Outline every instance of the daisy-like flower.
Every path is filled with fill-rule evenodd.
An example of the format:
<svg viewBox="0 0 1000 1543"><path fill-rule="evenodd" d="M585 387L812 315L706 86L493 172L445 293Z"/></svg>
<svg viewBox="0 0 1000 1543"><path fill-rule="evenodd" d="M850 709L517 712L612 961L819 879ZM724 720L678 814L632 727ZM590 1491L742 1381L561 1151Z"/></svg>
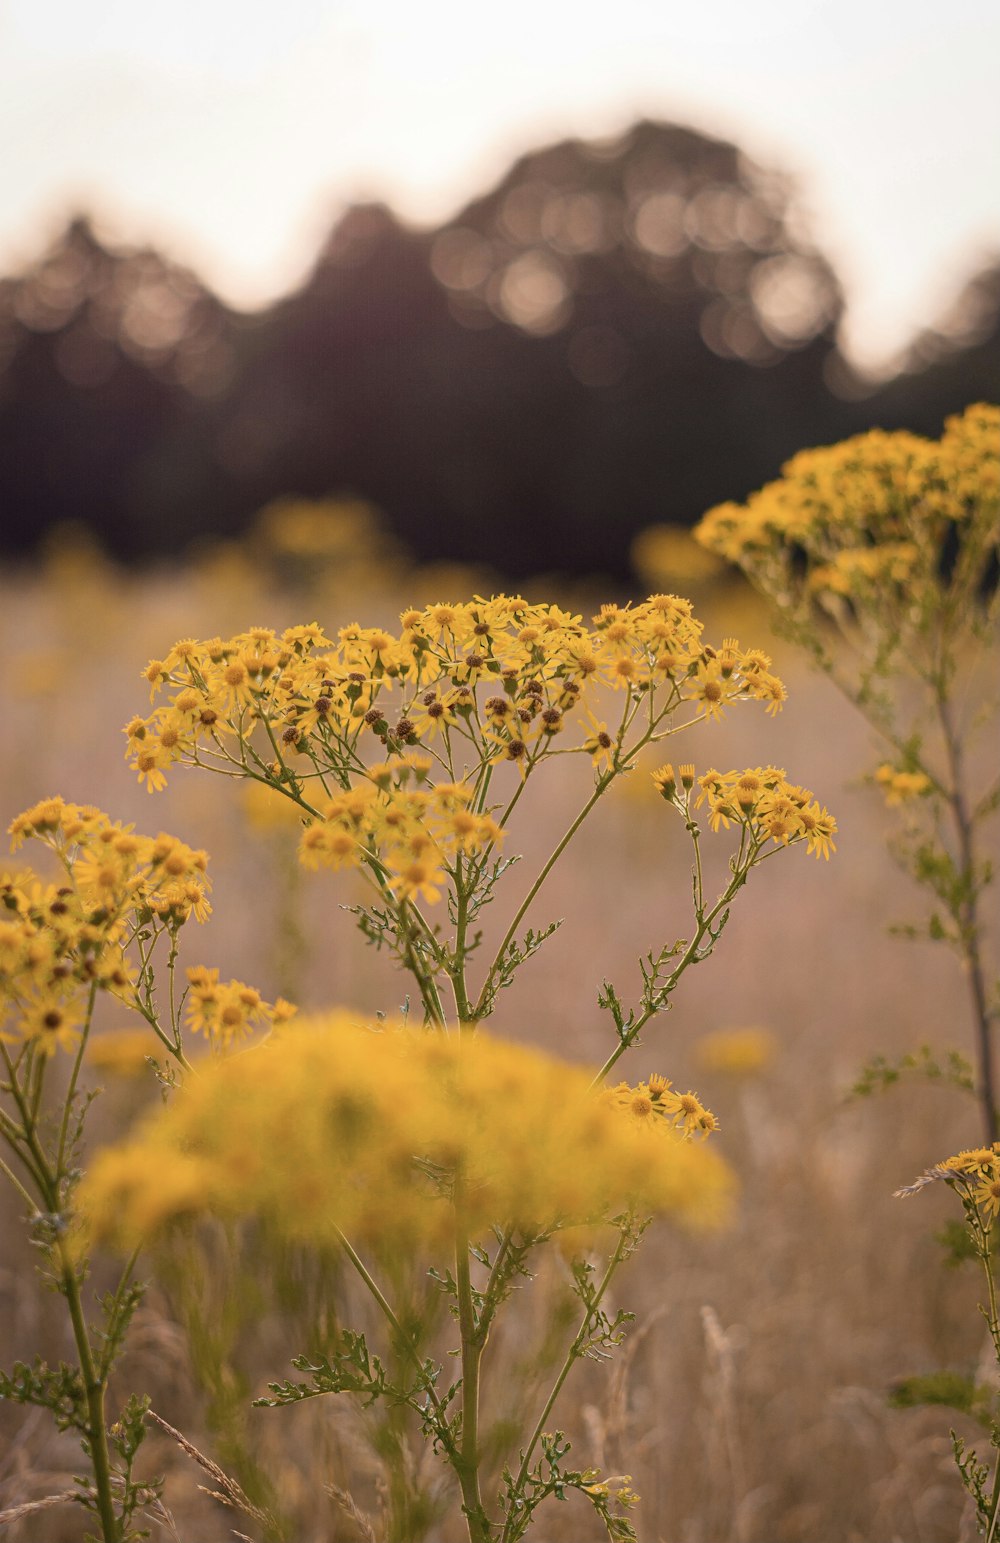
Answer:
<svg viewBox="0 0 1000 1543"><path fill-rule="evenodd" d="M1000 1212L1000 1170L994 1161L983 1174L973 1191L972 1198L985 1215L990 1225Z"/></svg>
<svg viewBox="0 0 1000 1543"><path fill-rule="evenodd" d="M53 995L45 995L32 1001L25 1007L19 1027L20 1034L24 1039L34 1041L45 1056L52 1056L58 1047L68 1051L74 1048L80 1037L82 1021L81 1015L72 1001L60 999Z"/></svg>
<svg viewBox="0 0 1000 1543"><path fill-rule="evenodd" d="M599 772L610 771L613 767L617 746L616 740L610 731L606 722L598 720L593 713L588 710L586 716L591 730L584 741L583 750L590 755L595 770Z"/></svg>
<svg viewBox="0 0 1000 1543"><path fill-rule="evenodd" d="M708 720L721 721L723 707L734 692L732 678L725 678L718 658L702 658L685 683L684 692L686 698L699 704Z"/></svg>
<svg viewBox="0 0 1000 1543"><path fill-rule="evenodd" d="M415 857L403 861L402 868L390 879L390 886L395 894L403 901L424 899L429 904L436 904L441 898L441 887L445 882L445 874L431 859L424 857Z"/></svg>

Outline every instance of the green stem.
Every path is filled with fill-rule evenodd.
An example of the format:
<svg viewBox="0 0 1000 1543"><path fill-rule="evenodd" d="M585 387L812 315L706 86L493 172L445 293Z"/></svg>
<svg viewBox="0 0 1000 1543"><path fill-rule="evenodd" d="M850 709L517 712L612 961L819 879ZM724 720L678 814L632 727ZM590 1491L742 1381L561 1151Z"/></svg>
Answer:
<svg viewBox="0 0 1000 1543"><path fill-rule="evenodd" d="M614 778L614 771L604 772L597 782L594 791L570 825L540 870L523 901L516 912L497 950L489 969L472 1014L474 1020L482 1017L495 979L504 956L513 939L525 915L552 869L580 827Z"/></svg>
<svg viewBox="0 0 1000 1543"><path fill-rule="evenodd" d="M522 1457L514 1485L508 1495L508 1520L503 1533L501 1543L506 1543L520 1534L509 1530L515 1501L520 1498L530 1467L532 1457L568 1375L580 1354L596 1310L600 1307L614 1274L621 1262L625 1252L627 1233L623 1228L619 1234L619 1239L592 1300L586 1304L582 1320L535 1425Z"/></svg>
<svg viewBox="0 0 1000 1543"><path fill-rule="evenodd" d="M960 945L968 976L978 1057L979 1093L987 1144L993 1144L998 1138L995 1058L985 980L980 949L981 929L976 881L976 860L972 821L968 808L964 780L964 764L960 739L954 727L943 683L939 683L936 701L948 761L951 784L948 801L955 828L960 863L961 897L957 909Z"/></svg>
<svg viewBox="0 0 1000 1543"><path fill-rule="evenodd" d="M745 882L753 859L744 868L738 869L723 894L712 908L698 918L695 932L679 962L664 985L651 999L642 1013L633 1023L592 1080L591 1088L596 1088L604 1081L619 1059L634 1042L644 1026L661 1008L676 988L683 974L691 964L699 962L710 954L725 922L724 914L731 905L736 894ZM700 952L700 946L707 933L712 938L707 951ZM712 925L722 914L723 920L717 932L712 936Z"/></svg>
<svg viewBox="0 0 1000 1543"><path fill-rule="evenodd" d="M461 1487L470 1543L486 1543L491 1532L483 1506L479 1480L479 1407L481 1362L483 1348L479 1335L472 1289L468 1231L464 1220L461 1181L457 1179L455 1190L456 1225L455 1230L457 1302L461 1342L462 1386L462 1431L460 1448L453 1462Z"/></svg>
<svg viewBox="0 0 1000 1543"><path fill-rule="evenodd" d="M455 1466L461 1487L470 1543L487 1543L491 1530L483 1507L479 1478L479 1408L481 1365L483 1349L471 1283L470 1240L465 1214L463 1178L459 1172L455 1184L455 1235L456 1289L461 1345L462 1382L462 1438ZM461 1040L471 1038L475 1031L472 1008L468 996L465 968L469 893L459 862L456 868L456 926L455 961L451 977Z"/></svg>
<svg viewBox="0 0 1000 1543"><path fill-rule="evenodd" d="M67 1299L87 1402L88 1418L87 1436L94 1477L97 1503L105 1543L120 1543L121 1531L115 1512L111 1481L111 1469L104 1409L106 1385L95 1364L82 1306L77 1272L64 1244L59 1245L64 1291Z"/></svg>
<svg viewBox="0 0 1000 1543"><path fill-rule="evenodd" d="M983 1227L975 1202L971 1199L966 1202L966 1212L971 1221L980 1259L983 1265L987 1285L988 1305L986 1316L996 1362L1000 1367L1000 1321L993 1267L989 1226ZM1000 1452L994 1439L994 1456L995 1460L986 1543L993 1543L1000 1518Z"/></svg>
<svg viewBox="0 0 1000 1543"><path fill-rule="evenodd" d="M23 1130L18 1132L16 1139L4 1129L3 1133L36 1183L46 1209L55 1212L58 1208L58 1193L52 1182L45 1153L38 1140L35 1118L29 1105L25 1089L21 1087L12 1068L6 1047L0 1044L0 1049L11 1072L11 1092L21 1117ZM27 1072L30 1077L31 1066L27 1063Z"/></svg>
<svg viewBox="0 0 1000 1543"><path fill-rule="evenodd" d="M138 1244L132 1251L122 1268L106 1319L108 1338L99 1362L99 1373L104 1382L109 1378L117 1349L116 1338L113 1332L122 1299L129 1284L142 1246Z"/></svg>
<svg viewBox="0 0 1000 1543"><path fill-rule="evenodd" d="M8 1179L27 1205L31 1214L36 1216L38 1209L37 1204L28 1191L22 1184L4 1159L0 1156L0 1171L6 1174Z"/></svg>
<svg viewBox="0 0 1000 1543"><path fill-rule="evenodd" d="M64 1168L70 1120L75 1099L76 1088L92 1022L97 990L97 981L92 983L88 997L84 1023L65 1097L58 1142L56 1166L57 1175L62 1174Z"/></svg>
<svg viewBox="0 0 1000 1543"><path fill-rule="evenodd" d="M421 1376L425 1377L425 1368L414 1345L401 1324L390 1304L346 1235L338 1228L334 1226L340 1245L393 1331L401 1350ZM429 1402L438 1414L442 1413L440 1400L433 1386L428 1382L425 1389ZM441 1420L439 1427L439 1437L446 1449L455 1450L445 1421Z"/></svg>

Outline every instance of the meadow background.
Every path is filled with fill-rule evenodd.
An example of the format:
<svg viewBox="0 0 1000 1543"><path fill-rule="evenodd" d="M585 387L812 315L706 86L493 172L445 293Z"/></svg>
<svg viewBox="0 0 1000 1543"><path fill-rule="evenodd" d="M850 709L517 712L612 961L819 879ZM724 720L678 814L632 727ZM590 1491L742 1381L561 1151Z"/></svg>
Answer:
<svg viewBox="0 0 1000 1543"><path fill-rule="evenodd" d="M734 1224L719 1236L692 1238L658 1225L621 1279L614 1301L638 1312L636 1328L611 1368L577 1368L557 1411L580 1459L631 1474L641 1498L640 1537L665 1543L780 1543L830 1536L852 1543L942 1543L959 1535L963 1508L948 1435L950 1411L890 1409L887 1396L897 1378L942 1367L973 1370L985 1346L974 1272L948 1269L933 1235L951 1213L947 1192L902 1202L891 1194L936 1159L980 1140L976 1105L954 1091L917 1082L863 1101L847 1096L862 1064L877 1051L894 1057L923 1043L970 1051L962 982L946 951L887 937L887 923L918 915L920 900L885 851L882 798L861 780L876 750L859 718L777 638L758 602L737 581L677 573L677 590L691 589L709 635L768 647L790 693L776 721L745 705L685 743L698 767L778 763L828 803L840 820L837 856L827 865L798 854L753 876L710 965L686 976L672 1012L651 1026L623 1072L634 1079L656 1069L697 1090L722 1121L719 1148L740 1175L741 1197ZM295 827L255 828L239 784L175 771L164 793L148 796L124 765L121 726L147 699L140 669L178 638L297 621L391 623L402 606L491 590L489 573L390 566L366 559L366 524L350 514L352 569L319 553L296 582L261 534L180 565L129 574L105 561L79 533L63 535L38 567L7 570L0 581L0 739L6 819L50 792L98 805L145 830L167 829L212 854L214 915L183 954L313 1009L336 1002L365 1013L400 1006L401 983L360 939L342 906L355 899L350 875L307 875L294 867ZM118 1382L150 1390L155 1411L222 1462L259 1463L296 1514L300 1542L363 1537L316 1482L320 1470L377 1511L380 1478L344 1399L317 1401L291 1415L256 1409L227 1424L302 1345L296 1331L323 1299L324 1269L301 1259L270 1266L250 1249L247 1278L233 1298L207 1253L195 1291L232 1364L213 1381L178 1322L177 1297L154 1287L134 1328ZM626 994L637 979L636 956L685 930L690 852L641 769L611 793L562 862L529 921L567 920L497 1007L495 1030L592 1064L610 1047L595 995L604 975ZM14 1203L2 1195L0 1361L33 1351L65 1354L56 1301L39 1293ZM60 1489L79 1463L74 1437L54 1435L48 1417L0 1408L0 1507ZM237 1525L196 1487L207 1477L166 1437L153 1432L142 1462L167 1474L166 1501L181 1540L226 1538ZM588 769L559 761L533 787L509 844L541 858ZM141 1074L93 1070L90 1081L105 1086L90 1139L115 1137L158 1093ZM713 1030L766 1029L774 1054L758 1069L711 1068L698 1046ZM525 1298L514 1305L494 1362L509 1357L512 1383L525 1374L539 1309ZM11 1543L71 1543L79 1520L56 1511L8 1528ZM599 1525L578 1506L548 1508L543 1537L584 1542ZM544 584L544 595L588 614L610 595ZM559 1301L558 1265L552 1265L545 1296ZM105 1003L103 1028L121 1029Z"/></svg>
<svg viewBox="0 0 1000 1543"><path fill-rule="evenodd" d="M886 851L884 801L864 780L880 753L859 717L777 637L748 589L697 561L685 530L718 501L745 498L797 451L879 427L939 436L947 416L1000 396L1000 101L994 81L1000 9L984 0L838 0L719 0L710 8L621 0L600 15L512 0L498 13L462 3L173 0L170 7L5 0L0 18L0 265L0 825L55 792L210 851L215 914L181 954L311 1008L395 1011L404 987L340 908L360 898L350 875L309 875L295 866L295 826L262 825L239 785L176 770L153 798L124 766L122 724L148 708L142 668L176 640L300 622L394 624L403 607L507 589L583 612L660 589L691 595L711 637L767 647L790 695L776 721L747 704L683 744L699 768L777 763L839 818L838 854L826 865L797 852L753 875L710 965L686 975L673 1007L621 1070L633 1080L655 1069L696 1090L722 1121L718 1147L740 1175L741 1202L728 1232L694 1239L657 1226L616 1289L639 1322L611 1368L576 1367L557 1412L581 1461L634 1476L642 1543L942 1543L971 1536L951 1453L949 1410L890 1408L897 1380L944 1366L974 1372L986 1348L974 1272L948 1269L934 1235L956 1207L948 1193L893 1199L926 1165L981 1139L974 1101L918 1079L868 1100L848 1096L864 1062L927 1045L972 1051L964 984L948 951L887 936L890 923L920 917L921 899ZM279 1413L247 1407L330 1315L340 1283L335 1261L266 1254L247 1233L242 1279L227 1278L225 1240L209 1234L149 1292L117 1379L259 1493L279 1489L296 1543L354 1543L365 1535L316 1479L331 1478L377 1515L384 1476L346 1399ZM610 792L547 884L532 922L567 921L498 1003L495 1031L594 1064L610 1047L596 992L606 976L629 998L639 955L686 930L690 847L643 769ZM0 1191L0 1361L66 1350L58 1300L40 1291L17 1205ZM42 1415L0 1405L0 1509L63 1489L80 1463L78 1444ZM215 1543L251 1528L198 1489L209 1477L161 1431L149 1434L144 1471L166 1472L168 1517L150 1524L171 1543ZM504 881L515 899L590 772L567 757L533 783L508 842L528 859ZM492 1414L511 1413L544 1355L544 1310L524 1295L488 1355L507 1375ZM114 1140L159 1093L141 1065L93 1068L92 1141ZM708 1064L706 1037L747 1028L770 1036L771 1052L757 1067ZM78 1543L81 1519L64 1508L10 1525L9 1543ZM591 1543L597 1522L581 1505L547 1508L539 1543ZM539 1297L557 1314L566 1294L556 1258ZM120 1044L126 1027L104 1003L101 1029Z"/></svg>

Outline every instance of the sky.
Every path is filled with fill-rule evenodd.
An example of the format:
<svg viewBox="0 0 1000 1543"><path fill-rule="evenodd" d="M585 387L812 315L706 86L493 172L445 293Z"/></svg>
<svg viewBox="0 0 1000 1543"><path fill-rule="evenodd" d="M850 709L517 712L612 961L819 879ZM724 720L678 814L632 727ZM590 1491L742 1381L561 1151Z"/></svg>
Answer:
<svg viewBox="0 0 1000 1543"><path fill-rule="evenodd" d="M413 223L436 224L499 178L515 156L557 138L608 136L645 115L734 140L757 160L793 174L813 238L835 265L849 301L844 343L857 363L876 371L943 311L975 270L1000 255L1000 5L993 0L774 0L506 0L497 8L457 0L61 0L0 0L0 273L13 273L36 257L72 213L91 211L102 233L122 241L150 242L191 267L230 302L251 309L300 281L339 211L355 198L383 198Z"/></svg>

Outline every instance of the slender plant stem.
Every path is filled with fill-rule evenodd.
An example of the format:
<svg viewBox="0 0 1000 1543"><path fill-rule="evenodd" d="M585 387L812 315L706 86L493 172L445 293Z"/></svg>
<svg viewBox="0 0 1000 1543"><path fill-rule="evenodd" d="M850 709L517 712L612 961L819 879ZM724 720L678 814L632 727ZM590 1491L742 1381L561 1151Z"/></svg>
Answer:
<svg viewBox="0 0 1000 1543"><path fill-rule="evenodd" d="M59 1248L64 1292L67 1300L87 1400L88 1416L87 1434L94 1477L97 1502L105 1543L120 1543L121 1531L115 1512L111 1481L111 1469L104 1409L106 1383L95 1363L82 1305L77 1269L64 1244L60 1243Z"/></svg>
<svg viewBox="0 0 1000 1543"><path fill-rule="evenodd" d="M624 1256L627 1232L623 1229L592 1300L585 1307L584 1315L526 1445L513 1487L509 1493L508 1524L504 1529L503 1543L510 1537L509 1525L513 1504L520 1496L529 1471L532 1457L568 1375L580 1354L595 1312L603 1300L613 1276Z"/></svg>
<svg viewBox="0 0 1000 1543"><path fill-rule="evenodd" d="M123 1266L105 1319L109 1328L114 1328L121 1303L132 1276L142 1245L135 1246ZM116 1336L110 1332L98 1365L101 1378L108 1379L116 1353Z"/></svg>
<svg viewBox="0 0 1000 1543"><path fill-rule="evenodd" d="M948 761L951 784L948 801L954 824L958 846L961 888L957 916L960 946L967 972L978 1054L979 1092L987 1143L991 1144L998 1139L998 1123L994 1045L980 948L981 930L976 877L976 861L973 824L965 791L964 762L960 738L954 727L944 687L941 683L935 696Z"/></svg>
<svg viewBox="0 0 1000 1543"><path fill-rule="evenodd" d="M548 875L578 830L612 781L614 772L605 772L597 781L595 789L546 860L513 918L497 950L486 976L472 1015L476 1019L482 1017L489 998L490 991L504 956L530 906L536 897Z"/></svg>
<svg viewBox="0 0 1000 1543"><path fill-rule="evenodd" d="M988 1301L986 1316L996 1362L1000 1367L1000 1324L989 1227L984 1228L974 1201L966 1201L966 1212L972 1221L974 1234L986 1278ZM994 1439L994 1471L989 1513L989 1521L986 1543L993 1543L1000 1518L1000 1453Z"/></svg>
<svg viewBox="0 0 1000 1543"><path fill-rule="evenodd" d="M345 1234L339 1228L333 1227L342 1248L396 1336L400 1348L412 1365L424 1377L425 1368L411 1339L403 1327L387 1299L361 1258ZM440 1414L441 1406L439 1397L431 1384L427 1383L425 1389L431 1406ZM443 1421L441 1427L441 1439L446 1446L450 1444Z"/></svg>
<svg viewBox="0 0 1000 1543"><path fill-rule="evenodd" d="M479 1405L482 1350L472 1292L468 1229L464 1219L464 1202L460 1177L455 1183L455 1211L456 1289L461 1345L462 1387L462 1427L461 1444L454 1463L462 1491L470 1543L482 1543L489 1538L489 1528L483 1507L479 1478Z"/></svg>
<svg viewBox="0 0 1000 1543"><path fill-rule="evenodd" d="M35 1215L38 1209L37 1204L28 1191L20 1181L4 1159L0 1156L0 1169L7 1177L10 1182L29 1208L30 1214Z"/></svg>
<svg viewBox="0 0 1000 1543"><path fill-rule="evenodd" d="M456 1289L461 1345L462 1382L462 1437L456 1468L462 1492L470 1543L485 1543L491 1530L483 1507L479 1476L479 1407L481 1363L483 1350L471 1282L470 1238L465 1215L464 1181L462 1175L457 1174L454 1187ZM468 909L469 892L458 864L456 871L456 925L455 958L452 980L461 1041L473 1037L475 1030L467 989L465 963L467 948Z"/></svg>
<svg viewBox="0 0 1000 1543"><path fill-rule="evenodd" d="M710 953L718 933L713 936L708 952L700 952L702 940L711 932L713 924L719 917L724 916L719 931L725 923L725 913L739 890L746 881L750 863L736 873L721 897L709 911L698 917L695 932L679 962L664 985L653 997L603 1064L592 1080L591 1087L596 1088L604 1081L619 1059L634 1042L644 1026L662 1007L677 986L683 974L692 963L699 962Z"/></svg>
<svg viewBox="0 0 1000 1543"><path fill-rule="evenodd" d="M97 991L96 980L91 986L88 996L84 1023L65 1097L59 1135L56 1163L56 1174L61 1174L64 1168L68 1138L70 1120L76 1093L76 1089L83 1058L91 1027Z"/></svg>

